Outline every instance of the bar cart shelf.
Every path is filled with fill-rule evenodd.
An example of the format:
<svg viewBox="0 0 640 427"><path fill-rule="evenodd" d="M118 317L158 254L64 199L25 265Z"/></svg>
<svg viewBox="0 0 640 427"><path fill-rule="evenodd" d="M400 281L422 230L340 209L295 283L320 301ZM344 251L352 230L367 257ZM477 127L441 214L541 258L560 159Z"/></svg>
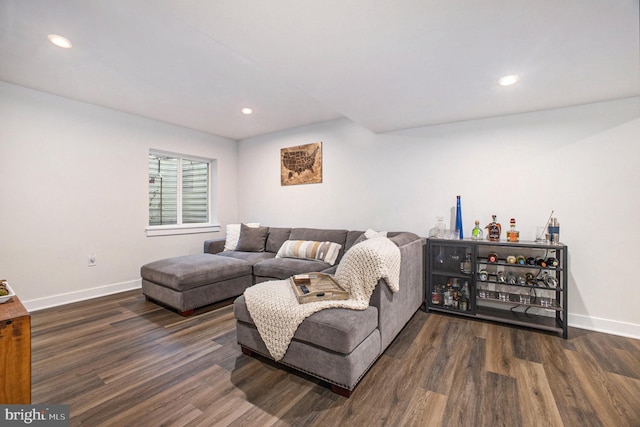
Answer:
<svg viewBox="0 0 640 427"><path fill-rule="evenodd" d="M425 247L426 271L425 310L443 312L560 333L566 339L568 334L567 315L567 245L561 244L476 240L467 239L455 240L429 238Z"/></svg>

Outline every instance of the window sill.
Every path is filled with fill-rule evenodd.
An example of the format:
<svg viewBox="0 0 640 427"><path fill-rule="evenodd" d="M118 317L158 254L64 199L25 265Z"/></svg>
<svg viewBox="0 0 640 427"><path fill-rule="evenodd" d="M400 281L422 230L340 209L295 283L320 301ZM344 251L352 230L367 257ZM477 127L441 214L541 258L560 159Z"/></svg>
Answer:
<svg viewBox="0 0 640 427"><path fill-rule="evenodd" d="M220 231L221 228L219 224L195 224L191 225L152 226L146 227L146 233L147 237L162 236L177 235L207 233Z"/></svg>

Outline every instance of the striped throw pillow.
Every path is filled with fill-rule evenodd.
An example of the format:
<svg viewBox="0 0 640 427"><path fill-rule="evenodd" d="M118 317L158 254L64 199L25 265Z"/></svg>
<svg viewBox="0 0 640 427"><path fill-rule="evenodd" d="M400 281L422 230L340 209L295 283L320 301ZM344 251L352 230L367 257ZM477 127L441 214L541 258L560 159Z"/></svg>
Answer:
<svg viewBox="0 0 640 427"><path fill-rule="evenodd" d="M294 240L288 240L283 243L276 256L280 258L297 258L323 261L331 265L334 265L338 256L341 245L333 242L325 242Z"/></svg>

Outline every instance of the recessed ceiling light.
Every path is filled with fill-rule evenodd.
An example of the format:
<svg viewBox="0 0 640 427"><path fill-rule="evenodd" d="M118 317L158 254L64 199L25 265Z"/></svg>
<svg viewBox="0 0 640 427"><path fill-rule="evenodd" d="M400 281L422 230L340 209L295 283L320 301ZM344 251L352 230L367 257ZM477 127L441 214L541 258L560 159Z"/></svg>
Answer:
<svg viewBox="0 0 640 427"><path fill-rule="evenodd" d="M51 34L52 35L48 35L48 39L54 44L59 47L64 48L71 48L72 46L70 40L64 37L59 35Z"/></svg>
<svg viewBox="0 0 640 427"><path fill-rule="evenodd" d="M500 86L509 86L519 82L520 78L516 75L508 75L500 78L498 82Z"/></svg>
<svg viewBox="0 0 640 427"><path fill-rule="evenodd" d="M253 110L251 108L245 107L246 108L242 108L242 110L241 110L243 114L248 115L252 114Z"/></svg>

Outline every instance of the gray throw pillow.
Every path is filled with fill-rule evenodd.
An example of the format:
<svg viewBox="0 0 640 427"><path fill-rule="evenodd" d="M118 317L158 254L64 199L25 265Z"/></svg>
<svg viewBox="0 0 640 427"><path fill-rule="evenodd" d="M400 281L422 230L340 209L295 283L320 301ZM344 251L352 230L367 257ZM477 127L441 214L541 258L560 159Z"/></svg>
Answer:
<svg viewBox="0 0 640 427"><path fill-rule="evenodd" d="M250 227L244 224L241 224L240 234L236 250L246 252L264 252L265 246L269 228L267 227Z"/></svg>
<svg viewBox="0 0 640 427"><path fill-rule="evenodd" d="M291 228L285 228L269 227L269 232L265 246L265 251L268 252L277 253L280 248L285 241L289 239Z"/></svg>

